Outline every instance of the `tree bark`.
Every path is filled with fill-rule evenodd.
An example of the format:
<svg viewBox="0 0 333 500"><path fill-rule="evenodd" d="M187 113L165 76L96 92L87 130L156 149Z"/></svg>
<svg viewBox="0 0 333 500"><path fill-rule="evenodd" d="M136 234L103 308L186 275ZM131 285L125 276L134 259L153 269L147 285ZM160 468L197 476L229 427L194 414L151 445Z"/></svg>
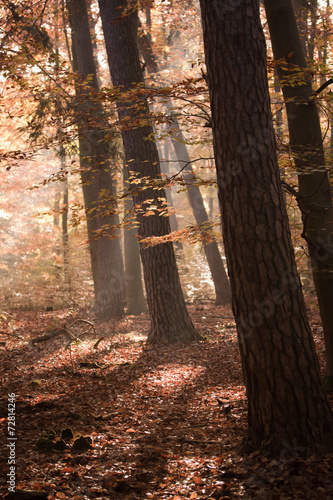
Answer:
<svg viewBox="0 0 333 500"><path fill-rule="evenodd" d="M87 8L85 0L68 0L67 4L72 31L73 47L73 59L76 63L78 76L75 83L77 100L76 115L78 126L81 174L86 213L94 283L97 314L99 318L108 319L122 316L124 312L123 302L124 296L124 271L119 239L116 228L118 221L116 195L116 187L110 172L110 155L111 149L105 134L108 128L107 118L97 96L98 88L97 77L89 28Z"/></svg>
<svg viewBox="0 0 333 500"><path fill-rule="evenodd" d="M303 236L307 242L311 263L311 267L321 315L325 337L326 351L326 368L325 379L327 388L333 391L333 310L332 306L333 292L333 218L332 195L329 177L325 164L319 115L314 100L309 98L313 93L310 79L305 84L293 86L286 81L282 88L286 106L288 122L290 145L295 155L295 165L298 171L299 194L300 198L299 202L302 213L304 227ZM278 64L277 68L279 77L284 78L290 76L290 71L295 75L294 65L306 70L306 64L298 34L296 22L290 0L264 0L275 60L279 60L285 57L288 62L290 70L285 70Z"/></svg>
<svg viewBox="0 0 333 500"><path fill-rule="evenodd" d="M144 178L157 182L161 174L156 143L148 138L153 137L153 127L149 124L147 99L141 95L139 107L124 96L118 101L118 113L122 128L122 135L126 160L130 170L134 172L140 180L133 198L134 203L142 210L138 213L139 233L140 238L148 238L152 236L164 236L170 232L169 219L159 215L160 204L166 197L163 189L146 188ZM165 243L150 247L140 244L141 257L143 266L148 306L151 318L151 328L148 338L149 343L163 343L186 342L199 339L199 335L195 330L187 311L181 287L172 243ZM127 91L133 89L133 84L141 84L141 89L144 81L138 53L137 39L138 16L136 11L125 13L126 0L100 0L99 4L111 76L114 85ZM146 211L149 206L157 208Z"/></svg>
<svg viewBox="0 0 333 500"><path fill-rule="evenodd" d="M262 450L271 455L281 456L291 450L295 453L308 453L312 450L325 451L332 448L332 429L333 417L322 382L295 261L286 211L281 188L267 78L265 44L259 16L259 0L239 0L233 3L208 0L200 0L202 16L207 73L211 104L214 147L226 253L244 377L248 400L248 429L243 451Z"/></svg>

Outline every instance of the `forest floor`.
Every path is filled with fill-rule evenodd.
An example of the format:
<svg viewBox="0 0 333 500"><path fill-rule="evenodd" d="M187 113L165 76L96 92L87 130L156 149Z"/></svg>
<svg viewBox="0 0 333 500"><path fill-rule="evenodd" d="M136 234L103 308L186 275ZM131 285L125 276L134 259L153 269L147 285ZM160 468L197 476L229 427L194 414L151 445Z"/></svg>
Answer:
<svg viewBox="0 0 333 500"><path fill-rule="evenodd" d="M297 443L285 443L285 450L278 459L272 460L258 454L241 458L239 451L246 427L247 411L234 321L230 308L203 303L188 307L198 331L207 339L190 345L156 347L146 346L145 341L149 326L148 316L128 317L122 321L108 322L95 321L95 331L86 323L77 323L71 330L76 335L86 329L81 343L69 344L65 334L33 345L28 341L70 324L76 318L94 321L87 311L76 313L69 311L30 312L17 311L3 317L0 334L0 374L2 385L0 404L0 420L3 445L0 450L0 495L8 492L8 460L10 453L7 422L8 410L8 394L15 393L15 460L16 490L27 490L46 491L44 499L107 499L116 500L143 499L166 500L242 498L275 499L333 499L333 455L318 459L301 457ZM53 429L56 433L38 446L60 440L60 431L65 428L72 428L75 438L68 440L64 450L37 451L37 440ZM320 362L323 363L324 347L321 325L315 306L310 306L309 313ZM86 439L77 440L78 435L91 437L91 443ZM74 450L82 442L88 449Z"/></svg>

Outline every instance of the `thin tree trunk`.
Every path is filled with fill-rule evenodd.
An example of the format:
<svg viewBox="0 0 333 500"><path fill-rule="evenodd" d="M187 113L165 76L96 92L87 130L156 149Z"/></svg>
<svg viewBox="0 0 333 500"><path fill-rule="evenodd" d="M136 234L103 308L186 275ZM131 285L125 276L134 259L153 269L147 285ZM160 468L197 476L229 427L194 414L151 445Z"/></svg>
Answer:
<svg viewBox="0 0 333 500"><path fill-rule="evenodd" d="M69 192L68 181L66 176L63 185L63 190L62 213L62 233L63 251L64 273L64 280L67 292L71 295L71 279L70 275L69 252L69 246L68 223ZM66 155L64 147L61 144L60 149L60 154L61 170L65 171L66 165Z"/></svg>
<svg viewBox="0 0 333 500"><path fill-rule="evenodd" d="M283 100L279 96L277 105L277 109L275 113L275 126L276 136L279 144L281 144L283 139L283 113L282 115ZM281 92L281 89L277 72L275 67L274 72L274 91L278 96ZM285 177L285 171L284 167L280 167L280 175L282 181ZM284 190L283 195L285 204L287 201L286 197L286 193Z"/></svg>
<svg viewBox="0 0 333 500"><path fill-rule="evenodd" d="M110 172L110 149L106 135L108 128L108 121L97 94L98 90L97 77L89 28L88 14L85 0L68 0L67 4L69 12L73 38L73 59L77 65L76 69L79 76L76 81L76 94L78 98L76 112L79 134L80 164L82 173L82 183L87 217L88 231L92 261L92 267L96 298L96 309L99 317L105 319L122 316L124 312L123 304L124 294L124 272L118 232L115 228L118 223L116 196L116 187Z"/></svg>
<svg viewBox="0 0 333 500"><path fill-rule="evenodd" d="M63 183L57 183L57 199L54 207L55 209L54 221L59 228L60 219L59 217L60 211L61 195L63 196L61 210L62 218L62 244L63 262L64 280L66 291L70 296L71 292L71 279L70 275L69 252L68 218L69 194L68 177L65 175ZM64 147L61 143L58 152L60 160L60 170L65 174L66 167L66 152ZM55 44L56 66L56 75L59 71L59 45L58 28L55 31ZM58 119L58 128L57 133L61 136L61 119L59 114ZM59 108L59 103L57 99L56 107ZM58 10L59 6L57 1L56 10Z"/></svg>
<svg viewBox="0 0 333 500"><path fill-rule="evenodd" d="M324 330L326 347L326 384L328 389L333 389L333 310L332 306L333 294L333 216L331 187L325 163L319 117L315 102L311 100L312 90L310 80L305 84L293 86L284 83L283 90L287 113L289 131L290 145L295 155L295 163L298 173L299 193L300 197L299 201L303 219L303 236L307 242L311 261L311 266ZM298 34L296 22L290 0L265 0L265 5L275 60L286 58L292 71L294 64L301 68L306 68L306 62L302 50ZM288 72L277 66L280 78L288 76Z"/></svg>
<svg viewBox="0 0 333 500"><path fill-rule="evenodd" d="M152 25L151 12L151 6L149 1L145 7L145 14L146 22L147 36L149 40L150 45L151 43L151 29Z"/></svg>
<svg viewBox="0 0 333 500"><path fill-rule="evenodd" d="M319 61L321 65L321 69L320 86L324 84L326 80L327 63L328 53L328 45L330 33L329 27L330 19L330 0L326 0L326 10L324 15L323 24L323 31L322 48L318 49L318 55Z"/></svg>
<svg viewBox="0 0 333 500"><path fill-rule="evenodd" d="M170 175L169 163L170 157L170 152L171 144L169 140L165 140L163 149L164 153L164 157L161 163L161 169L162 173L168 176ZM171 231L178 231L178 227L179 229L177 218L174 212L169 216L170 222ZM171 208L175 207L174 206L172 193L170 188L166 188L166 194L168 203ZM182 243L174 242L175 247L182 251Z"/></svg>
<svg viewBox="0 0 333 500"><path fill-rule="evenodd" d="M187 342L200 338L193 325L187 311L181 287L172 243L168 242L151 247L140 245L141 258L143 266L148 306L151 318L151 328L148 338L149 343L159 343ZM126 0L100 0L99 4L112 81L115 86L121 86L125 91L133 88L133 82L143 85L143 76L137 46L137 37L138 17L136 12L123 16ZM161 173L156 143L148 139L153 136L153 127L146 123L149 111L146 99L141 95L139 108L132 109L134 103L123 97L118 103L118 112L122 127L122 135L126 161L130 166L130 170L135 172L140 179L146 178L157 183ZM161 202L166 198L164 190L149 188L143 190L145 181L141 179L133 199L134 203L141 206L142 211L138 216L140 238L148 238L152 236L163 236L171 232L168 218L159 216L159 210L162 206ZM157 208L147 212L149 205Z"/></svg>
<svg viewBox="0 0 333 500"><path fill-rule="evenodd" d="M308 36L309 32L308 27L309 5L307 0L291 0L296 19L297 19L297 23L299 31L301 44L302 46L304 56L308 57Z"/></svg>
<svg viewBox="0 0 333 500"><path fill-rule="evenodd" d="M274 74L274 92L279 96L278 99L277 110L275 114L275 124L276 134L279 141L282 141L283 131L283 116L282 112L283 102L281 95L281 89L277 72L275 67Z"/></svg>
<svg viewBox="0 0 333 500"><path fill-rule="evenodd" d="M187 193L188 199L194 215L197 225L207 226L209 220L200 190L196 184L196 177L193 171L191 162L182 132L179 126L179 121L173 118L171 125L173 135L172 140L176 155L181 169L183 169L183 179L188 186ZM211 230L208 226L202 233L204 250L211 274L215 289L215 305L228 305L231 301L231 293L228 279L216 240L212 234Z"/></svg>
<svg viewBox="0 0 333 500"><path fill-rule="evenodd" d="M56 183L55 188L54 198L53 209L53 225L59 228L60 222L59 214L60 208L61 192L61 188L60 183Z"/></svg>
<svg viewBox="0 0 333 500"><path fill-rule="evenodd" d="M308 46L308 55L310 60L313 60L314 58L315 43L316 35L317 13L318 4L317 0L309 0L310 6L311 4L310 11L310 17L311 21L310 30L310 36Z"/></svg>
<svg viewBox="0 0 333 500"><path fill-rule="evenodd" d="M141 263L138 239L136 235L137 231L137 227L130 225L129 227L125 226L124 229L124 249L125 269L126 293L127 315L139 315L147 311L146 301L144 295L141 271ZM133 202L131 198L127 197L125 200L124 206L125 218L129 216L133 209ZM123 171L124 189L128 189L129 185L128 180L128 171L126 166L124 165Z"/></svg>
<svg viewBox="0 0 333 500"><path fill-rule="evenodd" d="M98 58L98 49L97 44L96 31L95 27L96 25L96 21L93 16L92 7L92 0L87 0L87 9L89 24L90 34L93 52L93 55L96 72L98 88L102 87L101 86L100 74L100 70Z"/></svg>
<svg viewBox="0 0 333 500"><path fill-rule="evenodd" d="M314 450L325 451L332 448L332 431L333 417L322 382L295 261L286 210L282 195L267 80L265 44L259 16L259 0L240 0L230 9L224 2L200 0L202 15L207 74L211 102L213 138L226 253L232 292L233 311L235 315L248 401L248 430L243 451L259 449L276 456L289 452L304 454Z"/></svg>
<svg viewBox="0 0 333 500"><path fill-rule="evenodd" d="M197 225L208 225L208 217L199 187L195 184L196 179L184 138L177 119L175 116L170 115L172 119L170 125L173 133L171 137L172 142L179 165L183 172L183 178L188 185L187 194ZM207 261L215 288L215 305L229 305L231 300L230 286L217 243L211 231L207 226L204 236L203 244ZM149 72L154 73L158 71L158 67L155 56L148 38L141 29L139 33L139 47L142 53ZM166 108L170 111L171 107L170 103L167 103Z"/></svg>

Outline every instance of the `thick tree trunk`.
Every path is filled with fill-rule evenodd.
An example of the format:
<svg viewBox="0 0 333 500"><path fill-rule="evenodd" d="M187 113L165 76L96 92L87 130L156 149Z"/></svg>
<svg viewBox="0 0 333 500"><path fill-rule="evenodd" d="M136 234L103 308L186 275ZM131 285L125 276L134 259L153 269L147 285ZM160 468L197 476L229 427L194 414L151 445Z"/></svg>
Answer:
<svg viewBox="0 0 333 500"><path fill-rule="evenodd" d="M127 315L139 315L147 310L145 297L144 296L141 272L141 263L138 239L136 235L137 229L135 226L131 225L124 228L124 248L125 270L126 292ZM128 217L133 209L133 200L128 196L125 200L124 205L125 218ZM126 166L124 166L123 173L124 188L129 189L128 176L128 171Z"/></svg>
<svg viewBox="0 0 333 500"><path fill-rule="evenodd" d="M149 343L189 342L200 338L193 325L187 311L181 287L172 242L149 247L140 244L141 257L143 266L148 306L151 318L151 328L148 338ZM124 8L127 4L125 0L100 0L99 4L112 81L115 86L122 86L125 91L133 88L133 83L143 85L143 76L137 46L137 29L138 21L137 12L123 16ZM126 161L129 165L130 170L135 172L140 179L145 178L158 182L160 171L159 159L155 142L148 139L153 136L153 128L147 123L148 107L145 97L141 95L139 109L124 96L118 103L118 112L122 127L122 135ZM142 211L138 216L140 238L167 235L170 231L169 221L167 217L161 217L158 210L162 207L161 200L165 200L164 190L150 188L143 189L145 181L141 180L133 200L135 204L140 206ZM157 208L149 210L149 206Z"/></svg>
<svg viewBox="0 0 333 500"><path fill-rule="evenodd" d="M116 198L116 187L111 175L109 158L110 150L104 131L108 129L107 119L96 93L98 89L97 77L89 28L87 9L85 0L68 0L67 4L69 12L73 38L73 59L77 65L75 69L79 75L76 81L76 94L79 99L76 112L79 134L80 164L82 173L82 182L90 244L97 313L100 318L106 319L123 316L124 312L123 304L124 294L124 271L119 239L115 227L118 222Z"/></svg>
<svg viewBox="0 0 333 500"><path fill-rule="evenodd" d="M310 99L312 88L310 81L305 84L295 86L284 84L282 88L286 104L290 141L290 145L295 155L295 164L298 171L299 193L304 226L303 235L307 242L311 261L311 266L324 330L326 346L326 386L333 391L333 313L332 309L333 291L333 218L332 195L329 177L325 164L319 116L315 102ZM264 0L275 59L286 58L292 72L294 64L301 68L306 68L306 63L298 34L296 22L290 0ZM291 74L278 65L277 68L280 78L285 78ZM291 75L296 75L294 70Z"/></svg>
<svg viewBox="0 0 333 500"><path fill-rule="evenodd" d="M294 257L287 216L281 188L266 72L265 45L259 14L259 0L240 0L231 7L224 2L200 0L202 14L207 73L211 100L214 147L226 253L232 292L233 311L235 315L248 401L248 431L243 450L261 449L279 457L283 452L307 453L313 450L325 451L331 449L333 416L323 386Z"/></svg>

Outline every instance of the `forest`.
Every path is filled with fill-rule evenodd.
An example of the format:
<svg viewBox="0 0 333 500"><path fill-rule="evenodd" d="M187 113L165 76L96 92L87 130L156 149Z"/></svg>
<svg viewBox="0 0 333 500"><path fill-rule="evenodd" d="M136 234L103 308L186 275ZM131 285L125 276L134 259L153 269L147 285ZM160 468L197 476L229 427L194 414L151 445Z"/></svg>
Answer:
<svg viewBox="0 0 333 500"><path fill-rule="evenodd" d="M333 498L333 174L333 7L329 0L0 0L0 104L1 108L0 185L0 432L0 495L8 500L98 499L102 500L321 499Z"/></svg>

